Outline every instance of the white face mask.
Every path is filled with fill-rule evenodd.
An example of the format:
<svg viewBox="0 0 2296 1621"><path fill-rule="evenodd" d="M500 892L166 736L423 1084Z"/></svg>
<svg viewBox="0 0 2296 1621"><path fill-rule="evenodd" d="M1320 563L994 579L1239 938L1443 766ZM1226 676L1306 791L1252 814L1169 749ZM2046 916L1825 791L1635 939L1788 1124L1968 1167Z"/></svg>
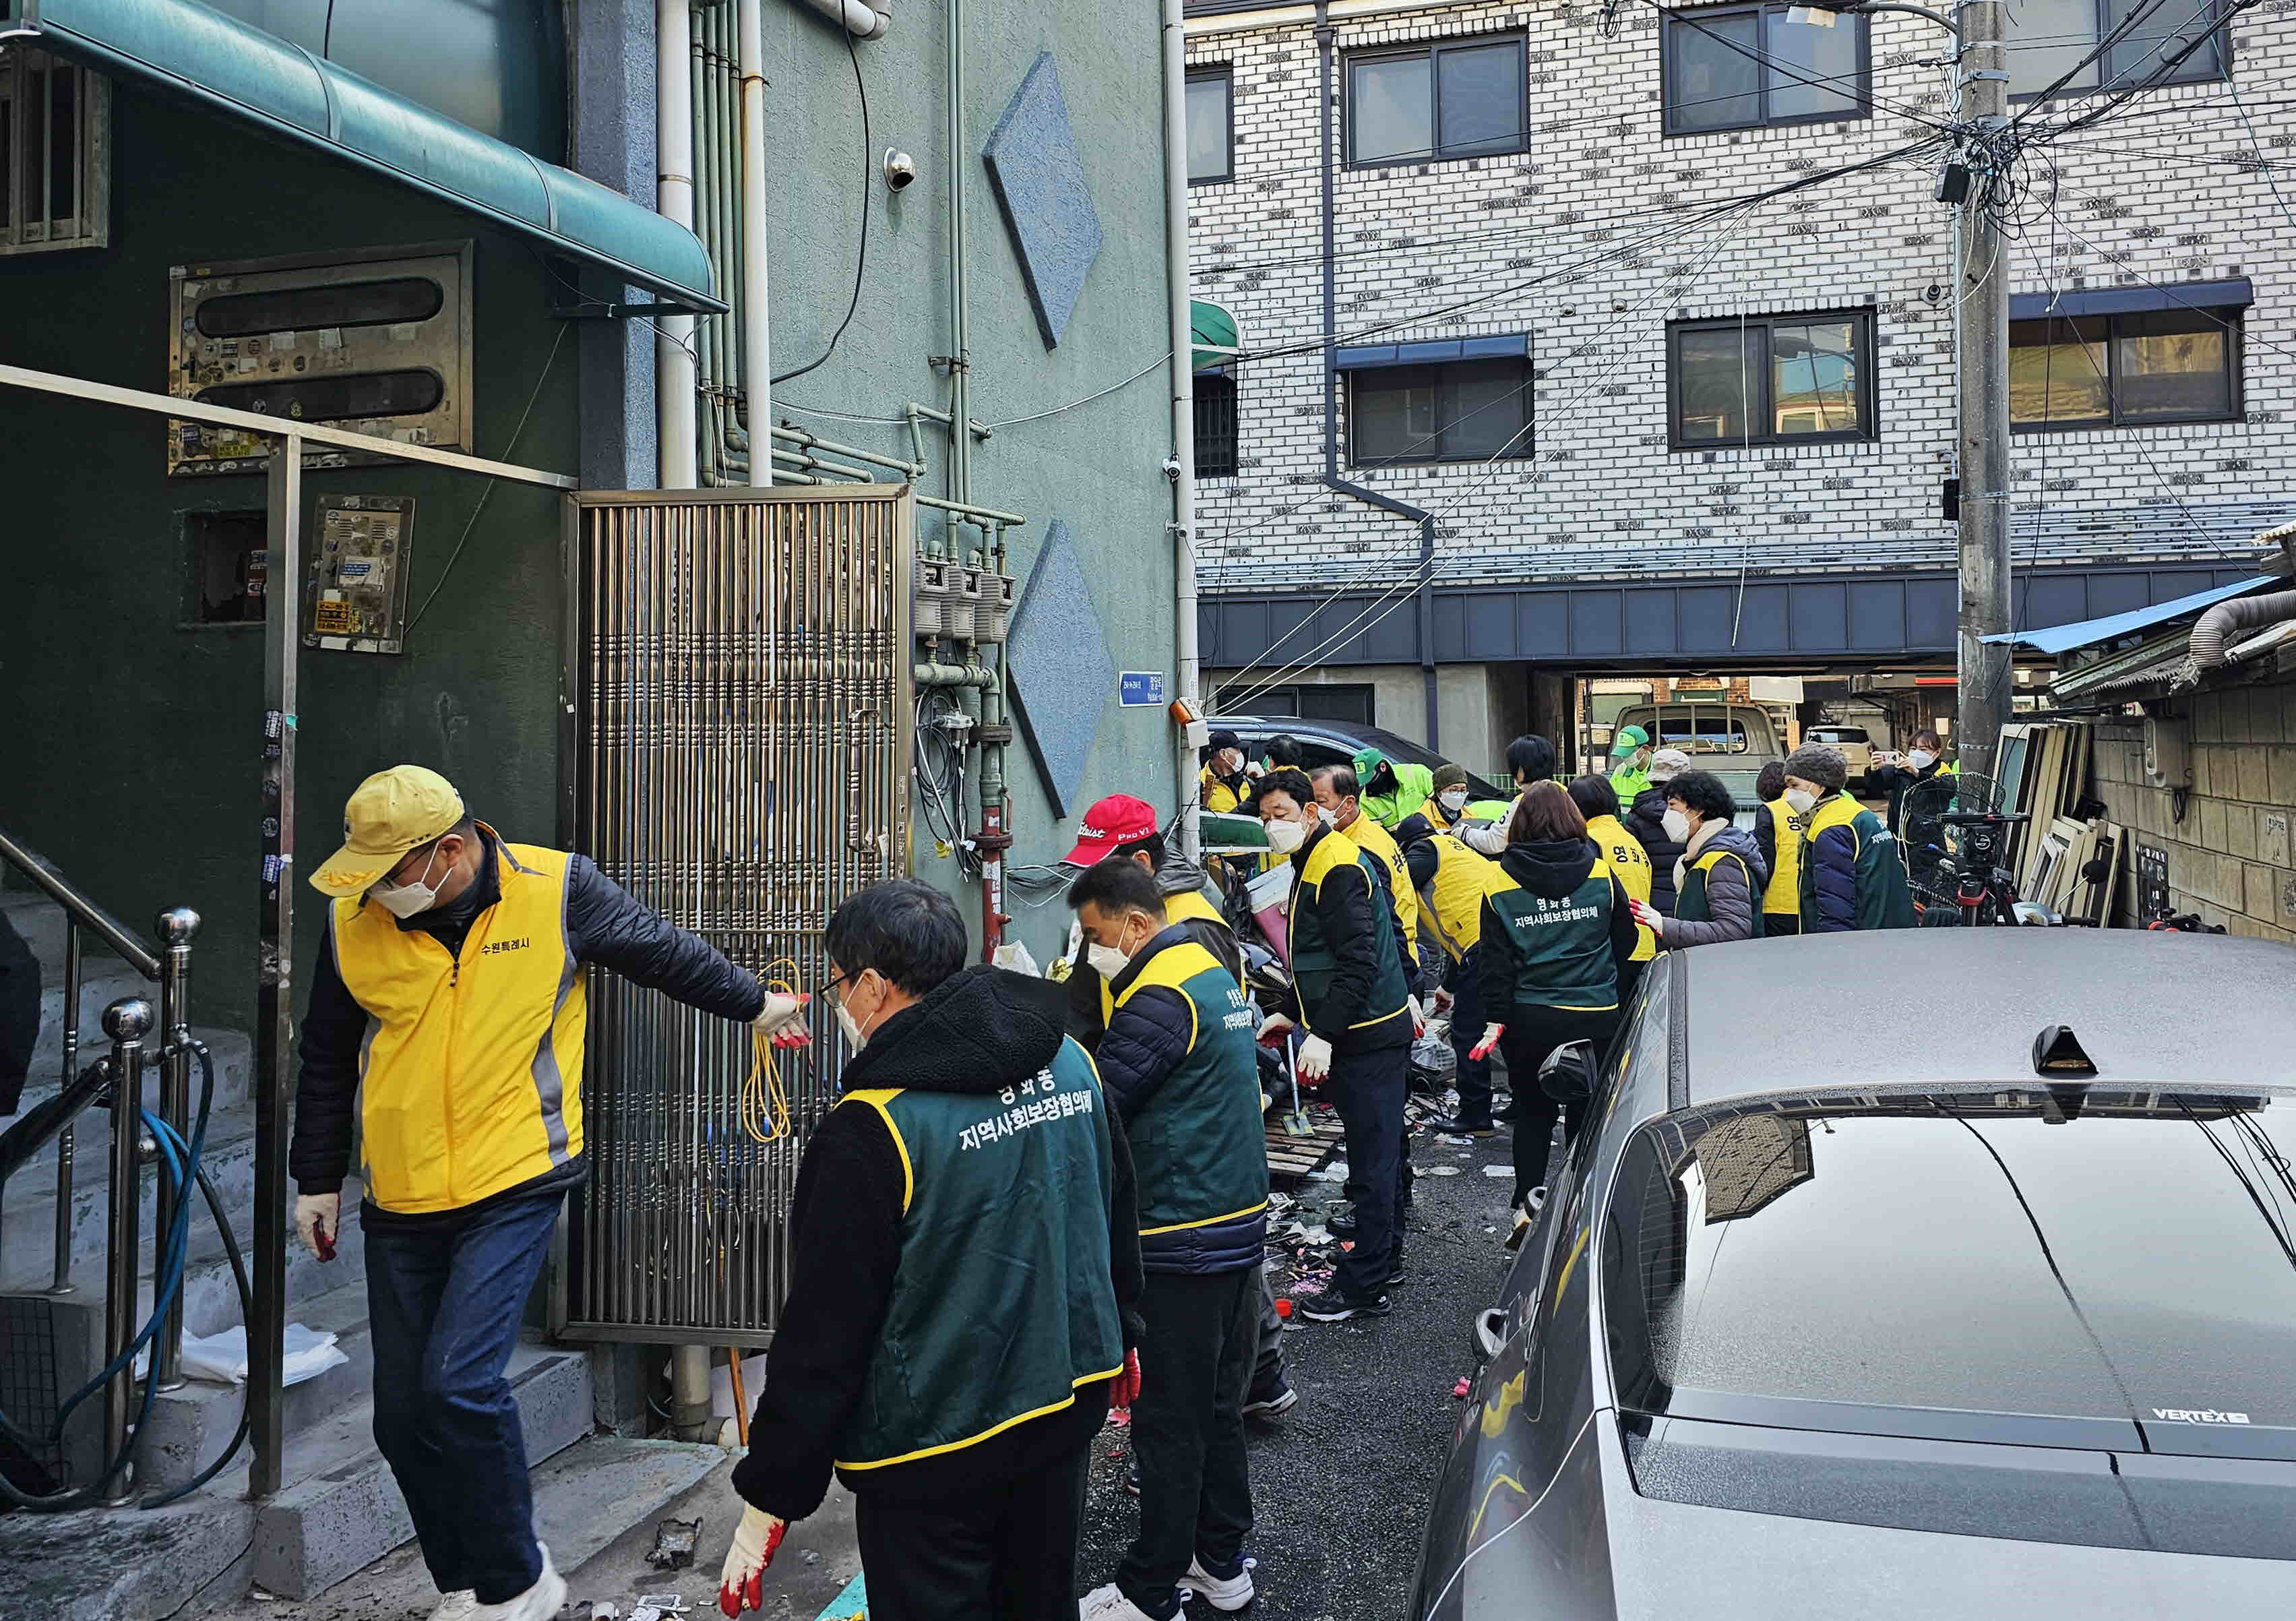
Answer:
<svg viewBox="0 0 2296 1621"><path fill-rule="evenodd" d="M382 883L371 886L367 894L378 904L399 919L409 919L430 909L438 903L438 887L428 881L438 852L434 848L431 858L427 859L422 879L396 886Z"/></svg>
<svg viewBox="0 0 2296 1621"><path fill-rule="evenodd" d="M1447 790L1438 797L1438 803L1447 814L1456 817L1464 810L1468 799L1467 789Z"/></svg>
<svg viewBox="0 0 2296 1621"><path fill-rule="evenodd" d="M834 999L832 1011L848 1048L849 1053L858 1053L865 1045L868 1035L846 1005L846 998L853 985L849 980Z"/></svg>
<svg viewBox="0 0 2296 1621"><path fill-rule="evenodd" d="M1923 750L1916 749L1909 752L1906 757L1908 765L1915 771L1925 769L1937 760L1935 753Z"/></svg>
<svg viewBox="0 0 2296 1621"><path fill-rule="evenodd" d="M1666 837L1672 843L1687 843L1693 830L1685 812L1669 808L1664 814L1662 823Z"/></svg>
<svg viewBox="0 0 2296 1621"><path fill-rule="evenodd" d="M1132 954L1120 946L1108 946L1095 942L1086 947L1086 961L1103 981L1111 983L1129 967Z"/></svg>
<svg viewBox="0 0 2296 1621"><path fill-rule="evenodd" d="M1789 787L1784 791L1784 798L1793 812L1798 815L1807 815L1816 802L1816 795L1806 789Z"/></svg>
<svg viewBox="0 0 2296 1621"><path fill-rule="evenodd" d="M1280 854L1288 854L1298 850L1305 842L1308 830L1308 826L1302 823L1283 819L1272 819L1263 824L1271 849Z"/></svg>

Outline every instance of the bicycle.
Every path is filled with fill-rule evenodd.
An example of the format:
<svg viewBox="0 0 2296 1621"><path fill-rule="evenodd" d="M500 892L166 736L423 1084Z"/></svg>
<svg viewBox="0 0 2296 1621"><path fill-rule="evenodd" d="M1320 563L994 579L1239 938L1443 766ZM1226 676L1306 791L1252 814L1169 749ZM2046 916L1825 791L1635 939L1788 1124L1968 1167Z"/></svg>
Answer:
<svg viewBox="0 0 2296 1621"><path fill-rule="evenodd" d="M1958 831L1957 840L1947 835L1947 848L1937 855L1926 885L1915 887L1915 901L1921 926L2010 926L2045 924L2050 920L2045 909L2020 901L2012 874L2002 865L2010 828L2030 821L2028 814L1990 810L1940 812L1933 818L1935 827Z"/></svg>

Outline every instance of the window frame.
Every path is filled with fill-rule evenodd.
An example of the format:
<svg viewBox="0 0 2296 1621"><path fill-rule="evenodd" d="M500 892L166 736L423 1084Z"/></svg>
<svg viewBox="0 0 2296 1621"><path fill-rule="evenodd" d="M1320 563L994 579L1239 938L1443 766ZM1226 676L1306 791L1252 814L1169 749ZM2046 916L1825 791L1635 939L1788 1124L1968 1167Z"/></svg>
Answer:
<svg viewBox="0 0 2296 1621"><path fill-rule="evenodd" d="M1201 82L1218 82L1225 86L1226 112L1226 161L1224 170L1218 175L1199 177L1192 173L1186 178L1189 187L1234 183L1236 174L1235 101L1233 63L1218 63L1188 67L1185 76L1185 86L1192 86ZM1184 114L1186 91L1184 86Z"/></svg>
<svg viewBox="0 0 2296 1621"><path fill-rule="evenodd" d="M2207 0L2219 16L2211 31L2218 39L2220 67L2216 72L2186 75L2169 78L2144 88L2155 90L2197 84L2230 83L2234 70L2234 43L2227 19L2223 16L2226 0ZM2047 97L2051 103L2110 94L2115 95L2136 91L2136 86L2106 79L2101 63L2097 85L2062 88ZM2097 23L2089 45L2093 49L2112 29L2105 9L2111 0L2092 0ZM2030 105L2041 102L2044 91L2012 91L2007 100L2013 105ZM2008 48L2012 52L2017 48L2013 40Z"/></svg>
<svg viewBox="0 0 2296 1621"><path fill-rule="evenodd" d="M1669 452L1685 452L1877 442L1882 437L1879 407L1876 310L1870 305L1808 310L1776 311L1756 315L1670 321L1666 325L1667 424ZM1678 336L1687 332L1761 328L1764 334L1762 364L1751 369L1759 382L1759 408L1748 405L1748 421L1769 422L1773 348L1769 333L1775 325L1846 320L1857 325L1852 349L1867 358L1857 380L1860 414L1866 426L1857 432L1780 435L1770 432L1728 439L1685 439L1681 432L1681 370Z"/></svg>
<svg viewBox="0 0 2296 1621"><path fill-rule="evenodd" d="M1348 371L1344 407L1348 465L1351 469L1378 469L1470 465L1532 459L1537 452L1536 374L1532 357L1527 352L1520 358L1484 356L1355 367ZM1359 445L1362 418L1359 404L1360 380L1388 373L1431 371L1437 374L1437 388L1442 387L1442 373L1464 366L1504 366L1511 361L1520 366L1524 429L1506 450L1497 454L1423 455L1388 457L1365 457ZM1435 432L1439 439L1447 431L1448 424L1441 424Z"/></svg>
<svg viewBox="0 0 2296 1621"><path fill-rule="evenodd" d="M2120 399L2120 324L2126 316L2161 312L2131 311L2087 317L2057 315L2010 323L2012 328L2037 324L2102 322L2106 358L2105 395L2108 412L2106 420L2019 423L2013 414L2010 425L2013 436L2188 427L2240 422L2245 419L2245 317L2248 307L2233 305L2190 306L2191 309L2220 322L2226 330L2226 371L2229 386L2229 408L2221 415L2161 416L2124 416ZM2013 337L2008 346L2012 358L2018 346Z"/></svg>
<svg viewBox="0 0 2296 1621"><path fill-rule="evenodd" d="M1680 138L1722 134L1735 130L1785 128L1873 118L1874 72L1870 18L1846 13L1836 28L1850 21L1857 24L1858 78L1854 92L1857 104L1848 110L1791 116L1771 116L1768 108L1771 88L1767 81L1769 15L1792 9L1787 4L1759 0L1755 3L1669 12L1661 21L1661 138ZM1755 94L1761 113L1754 121L1685 128L1676 124L1677 39L1683 28L1697 29L1702 21L1751 14L1757 18L1756 61L1765 70Z"/></svg>
<svg viewBox="0 0 2296 1621"><path fill-rule="evenodd" d="M0 257L108 247L112 160L110 109L111 78L82 64L20 42L0 66L11 92L0 103L0 119L6 120L8 173L0 174ZM44 218L37 225L44 235L29 239L22 234L34 226L20 192L26 134L34 114L21 88L36 66L52 75L58 70L70 70L75 80L76 193L72 235L47 235L56 221ZM53 163L44 133L42 150Z"/></svg>
<svg viewBox="0 0 2296 1621"><path fill-rule="evenodd" d="M1507 29L1488 33L1351 50L1342 53L1339 80L1342 167L1349 170L1376 170L1406 166L1520 155L1529 151L1529 81L1527 31ZM1440 72L1437 59L1447 53L1513 44L1519 53L1518 78L1521 87L1514 144L1504 149L1447 153L1441 146ZM1357 123L1353 89L1356 65L1378 61L1404 61L1423 57L1429 63L1430 131L1436 144L1423 152L1359 160L1356 154Z"/></svg>
<svg viewBox="0 0 2296 1621"><path fill-rule="evenodd" d="M1221 372L1197 373L1193 379L1192 432L1195 460L1195 474L1199 481L1210 478L1231 479L1240 476L1240 383L1234 376ZM1208 382L1216 385L1211 393L1225 391L1226 396L1228 457L1225 468L1208 472L1204 452L1206 439L1205 410L1210 398L1204 386Z"/></svg>

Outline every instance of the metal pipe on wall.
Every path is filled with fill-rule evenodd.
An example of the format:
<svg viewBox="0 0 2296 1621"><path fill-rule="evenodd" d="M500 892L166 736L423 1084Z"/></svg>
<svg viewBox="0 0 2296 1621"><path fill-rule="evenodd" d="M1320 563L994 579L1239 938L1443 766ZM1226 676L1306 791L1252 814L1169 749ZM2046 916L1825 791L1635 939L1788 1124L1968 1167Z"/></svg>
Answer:
<svg viewBox="0 0 2296 1621"><path fill-rule="evenodd" d="M857 39L872 40L882 37L890 28L890 15L873 9L860 0L801 0L804 4L842 28Z"/></svg>
<svg viewBox="0 0 2296 1621"><path fill-rule="evenodd" d="M1179 699L1194 714L1200 703L1197 589L1193 547L1194 484L1193 320L1188 280L1185 0L1162 0L1168 291L1174 497L1176 654ZM1201 857L1201 807L1196 792L1196 751L1188 728L1183 727L1177 744L1176 792L1182 809L1180 829L1183 853L1191 861Z"/></svg>
<svg viewBox="0 0 2296 1621"><path fill-rule="evenodd" d="M181 906L160 912L155 928L161 944L159 1008L160 1117L187 1141L190 1135L190 1031L186 1006L192 940L201 926L198 913ZM152 1376L158 1389L169 1392L182 1386L181 1358L184 1327L184 1296L180 1289L172 1300L152 1348ZM191 1196L193 1188L162 1173L164 1195L156 1206L156 1231L166 1233L176 1218L176 1203Z"/></svg>
<svg viewBox="0 0 2296 1621"><path fill-rule="evenodd" d="M657 0L657 212L692 230L694 219L692 12L689 0ZM658 483L664 488L691 489L698 484L695 366L692 356L693 317L672 314L658 320L656 404L659 448Z"/></svg>
<svg viewBox="0 0 2296 1621"><path fill-rule="evenodd" d="M153 1026L153 1010L141 997L113 1001L102 1018L112 1045L112 1135L111 1164L105 1358L123 1364L106 1383L103 1395L104 1455L125 1458L128 1440L135 1375L125 1359L137 1331L140 1194L140 1147L144 1134L142 1119L144 1037ZM111 1506L124 1504L132 1497L124 1463L115 1489L104 1500Z"/></svg>
<svg viewBox="0 0 2296 1621"><path fill-rule="evenodd" d="M752 434L747 481L752 488L773 483L773 458L762 449L772 420L766 194L765 95L762 0L737 0L738 56L741 87L741 124L742 356L746 415Z"/></svg>

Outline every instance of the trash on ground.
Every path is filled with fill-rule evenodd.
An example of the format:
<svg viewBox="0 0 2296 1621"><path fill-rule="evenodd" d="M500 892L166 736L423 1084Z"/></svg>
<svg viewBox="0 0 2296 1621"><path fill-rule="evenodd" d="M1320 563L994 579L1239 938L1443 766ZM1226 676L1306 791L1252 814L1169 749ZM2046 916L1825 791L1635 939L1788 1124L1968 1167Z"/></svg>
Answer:
<svg viewBox="0 0 2296 1621"><path fill-rule="evenodd" d="M1346 1161L1335 1159L1321 1169L1310 1173L1312 1180L1325 1181L1343 1181L1350 1170Z"/></svg>
<svg viewBox="0 0 2296 1621"><path fill-rule="evenodd" d="M1456 1381L1451 1394L1455 1399L1464 1399L1468 1396L1472 1389L1472 1378L1467 1376L1461 1376Z"/></svg>
<svg viewBox="0 0 2296 1621"><path fill-rule="evenodd" d="M184 1335L182 1344L184 1370L191 1377L222 1384L243 1384L250 1367L246 1328L234 1326L210 1336ZM339 1348L335 1332L314 1330L300 1323L290 1323L285 1327L283 1384L291 1386L316 1377L351 1359Z"/></svg>
<svg viewBox="0 0 2296 1621"><path fill-rule="evenodd" d="M601 1600L594 1602L590 1611L590 1621L618 1621L620 1614L619 1608L611 1601Z"/></svg>
<svg viewBox="0 0 2296 1621"><path fill-rule="evenodd" d="M1460 1168L1455 1164L1437 1164L1418 1169L1417 1174L1428 1176L1443 1177L1460 1175Z"/></svg>
<svg viewBox="0 0 2296 1621"><path fill-rule="evenodd" d="M686 1613L690 1607L680 1592L642 1594L638 1600L640 1606L652 1609L664 1615ZM690 1523L698 1533L701 1522L698 1519L692 1522L665 1522L669 1523ZM631 1621L637 1621L634 1614Z"/></svg>
<svg viewBox="0 0 2296 1621"><path fill-rule="evenodd" d="M648 1563L656 1568L667 1570L685 1568L693 1565L701 1522L699 1518L689 1521L668 1518L658 1522L655 1545L647 1556ZM676 1608L677 1595L667 1595L671 1601L669 1605L655 1605L657 1609ZM642 1598L641 1603L652 1603L656 1595Z"/></svg>
<svg viewBox="0 0 2296 1621"><path fill-rule="evenodd" d="M1513 1167L1508 1164L1493 1164L1483 1166L1483 1173L1487 1177L1496 1179L1512 1178L1514 1173Z"/></svg>

